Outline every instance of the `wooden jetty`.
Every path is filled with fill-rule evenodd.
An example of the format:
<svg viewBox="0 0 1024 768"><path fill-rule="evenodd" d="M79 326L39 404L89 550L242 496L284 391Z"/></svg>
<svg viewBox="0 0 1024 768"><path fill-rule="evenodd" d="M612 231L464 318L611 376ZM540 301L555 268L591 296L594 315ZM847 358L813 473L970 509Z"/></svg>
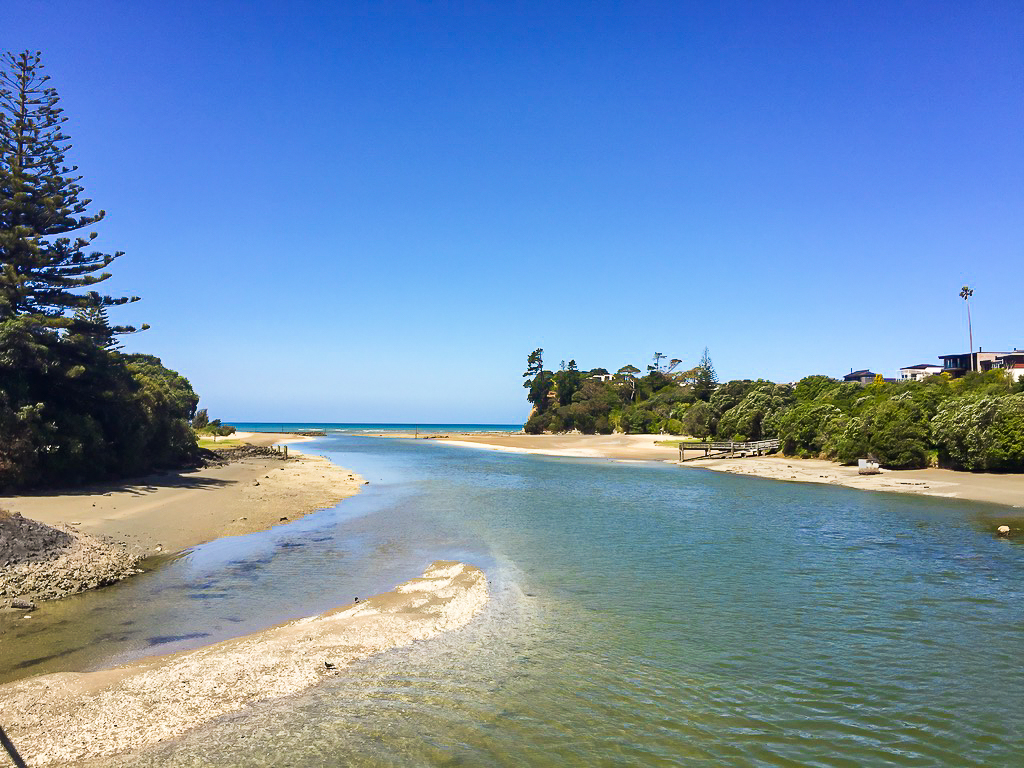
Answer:
<svg viewBox="0 0 1024 768"><path fill-rule="evenodd" d="M709 458L732 458L744 456L756 456L765 455L777 451L781 445L778 438L766 440L745 442L730 441L726 442L706 442L694 441L690 442L680 441L679 446L679 461L686 461ZM685 456L687 451L693 452L700 451L700 455Z"/></svg>

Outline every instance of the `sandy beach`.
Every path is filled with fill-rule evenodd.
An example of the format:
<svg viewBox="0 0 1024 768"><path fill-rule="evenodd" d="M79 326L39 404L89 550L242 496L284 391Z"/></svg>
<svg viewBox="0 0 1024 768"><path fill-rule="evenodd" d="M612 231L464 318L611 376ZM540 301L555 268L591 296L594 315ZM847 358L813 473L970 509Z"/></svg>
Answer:
<svg viewBox="0 0 1024 768"><path fill-rule="evenodd" d="M48 674L0 686L0 709L4 714L4 726L30 765L61 764L144 748L256 702L297 693L356 660L464 626L480 611L488 599L487 578L478 568L452 562L434 562L421 577L397 586L393 591L319 616L300 619L254 634L190 651L95 672Z"/></svg>
<svg viewBox="0 0 1024 768"><path fill-rule="evenodd" d="M51 525L70 525L84 533L112 537L138 547L145 553L179 551L217 538L264 530L334 504L358 492L365 480L319 456L300 454L293 450L288 460L266 457L252 458L190 471L161 473L136 480L63 491L0 497L0 507ZM254 444L268 445L283 440L300 442L303 438L267 434L246 438Z"/></svg>
<svg viewBox="0 0 1024 768"><path fill-rule="evenodd" d="M856 467L843 466L830 461L769 456L731 459L694 460L679 464L680 468L697 468L795 482L808 482L839 485L861 490L907 493L1000 504L1024 510L1024 475L960 472L946 469L884 470L878 475L859 475ZM655 444L675 439L666 435L507 435L503 436L452 434L444 442L448 444L472 446L494 450L557 456L627 460L648 460L678 463L679 454L676 446Z"/></svg>

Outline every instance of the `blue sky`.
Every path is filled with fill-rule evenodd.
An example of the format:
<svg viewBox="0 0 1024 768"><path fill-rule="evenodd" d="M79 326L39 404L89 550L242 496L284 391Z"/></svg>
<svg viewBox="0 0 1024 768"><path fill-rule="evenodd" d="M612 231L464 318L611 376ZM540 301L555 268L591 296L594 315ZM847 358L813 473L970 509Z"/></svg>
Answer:
<svg viewBox="0 0 1024 768"><path fill-rule="evenodd" d="M974 344L990 349L1024 347L1021 297L1024 226L1024 6L1018 2L567 3L93 2L6 2L0 49L39 49L61 97L88 196L108 212L97 244L127 252L115 265L111 291L139 294L144 301L116 310L115 321L154 326L125 343L130 350L151 352L189 377L211 415L240 420L515 422L528 414L520 377L528 353L540 345L552 366L574 357L581 367L645 366L655 350L694 364L707 345L721 378L761 377L782 381L867 367L886 373L968 347L961 284L973 285Z"/></svg>

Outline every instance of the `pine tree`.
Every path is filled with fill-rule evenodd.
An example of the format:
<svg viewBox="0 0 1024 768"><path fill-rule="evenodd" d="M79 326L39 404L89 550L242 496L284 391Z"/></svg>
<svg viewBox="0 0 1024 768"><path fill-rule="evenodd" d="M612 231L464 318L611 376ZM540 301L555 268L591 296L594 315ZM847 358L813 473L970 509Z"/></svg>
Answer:
<svg viewBox="0 0 1024 768"><path fill-rule="evenodd" d="M718 379L709 355L708 347L705 347L701 360L695 370L694 393L698 399L705 401L709 400L711 394L717 387L718 383Z"/></svg>
<svg viewBox="0 0 1024 768"><path fill-rule="evenodd" d="M114 329L111 327L105 305L79 308L75 310L73 327L77 333L97 346L109 351L119 351L124 347L117 341Z"/></svg>
<svg viewBox="0 0 1024 768"><path fill-rule="evenodd" d="M80 197L84 191L77 166L68 166L65 156L71 145L61 126L67 119L62 114L56 89L48 86L49 76L43 74L40 52L7 53L0 57L0 322L19 318L35 333L58 333L63 329L76 330L75 310L88 310L137 301L137 297L113 297L83 290L111 277L105 270L121 253L108 254L88 250L97 233L67 237L104 219L104 210L93 216L86 211L92 201ZM113 333L128 333L137 330L127 325L108 328Z"/></svg>

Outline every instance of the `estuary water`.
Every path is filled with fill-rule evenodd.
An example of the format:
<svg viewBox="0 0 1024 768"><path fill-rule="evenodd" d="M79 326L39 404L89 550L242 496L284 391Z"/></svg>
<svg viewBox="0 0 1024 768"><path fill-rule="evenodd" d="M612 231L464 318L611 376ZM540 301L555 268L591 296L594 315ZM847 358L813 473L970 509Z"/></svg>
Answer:
<svg viewBox="0 0 1024 768"><path fill-rule="evenodd" d="M135 766L507 766L684 765L707 766L1007 766L1023 764L1024 548L992 534L992 506L788 483L652 464L563 459L492 452L441 443L332 435L302 447L359 472L372 482L362 494L330 509L265 533L212 542L117 586L41 609L38 625L9 627L3 637L5 674L99 667L153 653L194 647L383 591L419 573L433 559L457 559L484 567L493 597L482 616L462 630L366 660L301 695L256 706L145 752L95 764Z"/></svg>

